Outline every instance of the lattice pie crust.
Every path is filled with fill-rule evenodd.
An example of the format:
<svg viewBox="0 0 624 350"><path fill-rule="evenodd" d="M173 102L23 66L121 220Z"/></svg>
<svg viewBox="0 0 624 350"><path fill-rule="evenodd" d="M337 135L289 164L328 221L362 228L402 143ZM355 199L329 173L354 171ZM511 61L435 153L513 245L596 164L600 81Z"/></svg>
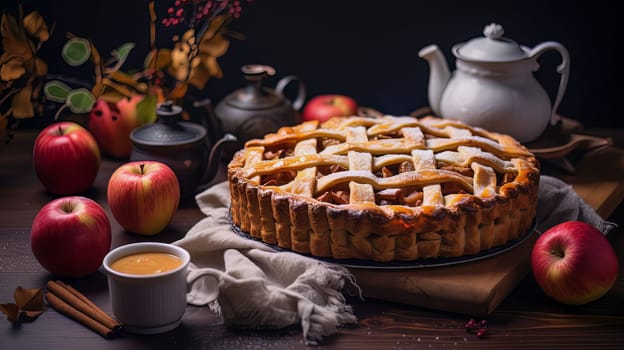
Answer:
<svg viewBox="0 0 624 350"><path fill-rule="evenodd" d="M535 215L539 177L539 165L535 157L512 137L491 132L456 121L431 117L420 118L384 116L379 118L352 117L331 119L321 124L315 121L305 122L293 127L284 127L263 139L249 140L228 165L228 178L230 183L232 220L240 229L265 242L300 253L339 259L365 259L384 262L393 260L410 261L418 259L467 255L505 244L530 232Z"/></svg>

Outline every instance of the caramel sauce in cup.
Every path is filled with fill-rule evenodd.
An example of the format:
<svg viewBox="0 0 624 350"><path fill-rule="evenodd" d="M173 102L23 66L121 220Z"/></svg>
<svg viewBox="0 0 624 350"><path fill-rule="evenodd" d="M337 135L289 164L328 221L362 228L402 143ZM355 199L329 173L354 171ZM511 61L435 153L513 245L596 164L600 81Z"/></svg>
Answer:
<svg viewBox="0 0 624 350"><path fill-rule="evenodd" d="M110 268L114 270L122 273L140 275L147 275L161 273L173 270L182 265L182 260L178 257L172 254L160 252L147 252L145 253L139 253L128 255L118 259L111 263Z"/></svg>

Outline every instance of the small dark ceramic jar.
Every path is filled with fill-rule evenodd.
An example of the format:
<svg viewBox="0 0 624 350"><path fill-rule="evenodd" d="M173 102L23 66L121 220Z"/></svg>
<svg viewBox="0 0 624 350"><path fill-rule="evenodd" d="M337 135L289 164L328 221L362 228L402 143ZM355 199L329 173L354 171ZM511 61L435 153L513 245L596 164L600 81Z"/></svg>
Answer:
<svg viewBox="0 0 624 350"><path fill-rule="evenodd" d="M212 146L209 141L206 128L196 123L181 120L182 108L170 103L165 103L157 109L158 119L155 123L139 127L132 131L130 137L133 143L133 147L130 159L134 161L145 160L154 160L167 164L177 176L180 186L180 191L183 197L193 195L195 190L199 185L207 183L215 177L223 145L227 143L236 141L235 137L230 134L226 134Z"/></svg>

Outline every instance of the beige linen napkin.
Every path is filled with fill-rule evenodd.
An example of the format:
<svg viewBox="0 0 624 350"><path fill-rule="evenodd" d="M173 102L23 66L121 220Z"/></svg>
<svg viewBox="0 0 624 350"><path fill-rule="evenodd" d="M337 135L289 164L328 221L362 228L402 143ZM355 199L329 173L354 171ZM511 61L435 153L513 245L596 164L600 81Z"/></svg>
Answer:
<svg viewBox="0 0 624 350"><path fill-rule="evenodd" d="M357 322L341 291L345 287L350 286L359 293L359 288L349 270L294 253L276 251L258 241L241 237L233 232L228 217L230 199L227 181L211 187L196 197L196 201L206 217L196 224L184 238L174 243L188 250L191 255L188 279L192 286L186 300L193 305L208 305L214 310L221 313L227 325L241 327L259 327L280 328L300 323L305 341L309 344L315 344L325 336L334 333L339 325ZM537 230L542 232L561 222L573 220L586 221L606 234L616 225L604 220L578 196L571 186L553 177L541 176L538 201ZM445 286L462 276L469 278L470 273L453 277L446 271L443 276L431 276L430 283L443 281ZM420 300L410 300L412 304L431 307L431 296L418 296L414 294L404 294ZM373 288L381 288L390 273L384 271L383 278L374 277ZM402 300L394 288L391 300ZM446 270L430 269L419 273L433 273ZM391 271L412 276L412 271ZM367 289L364 294L368 291L367 281L362 280ZM439 290L437 298L444 297ZM428 279L420 275L422 280Z"/></svg>
<svg viewBox="0 0 624 350"><path fill-rule="evenodd" d="M193 305L209 305L213 311L220 312L226 325L238 327L269 328L280 328L301 323L304 340L311 345L318 343L323 337L334 333L341 324L355 323L357 320L341 291L347 287L360 292L353 277L347 269L290 252L277 252L260 242L238 236L232 230L228 217L230 199L228 183L223 181L196 196L196 200L205 217L192 228L184 238L173 243L187 249L191 256L188 278L191 288L186 301Z"/></svg>
<svg viewBox="0 0 624 350"><path fill-rule="evenodd" d="M540 181L536 219L537 231L542 233L551 227L566 221L583 221L595 227L605 235L618 225L614 223L603 220L592 207L587 204L574 190L572 186L556 178L549 176L541 176Z"/></svg>

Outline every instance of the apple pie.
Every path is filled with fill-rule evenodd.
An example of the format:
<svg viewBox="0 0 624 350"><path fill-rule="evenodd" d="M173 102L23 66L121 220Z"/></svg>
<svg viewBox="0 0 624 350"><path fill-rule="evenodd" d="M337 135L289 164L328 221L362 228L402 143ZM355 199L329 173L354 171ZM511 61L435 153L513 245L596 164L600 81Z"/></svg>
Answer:
<svg viewBox="0 0 624 350"><path fill-rule="evenodd" d="M374 118L352 116L332 119L325 122L309 121L290 127L283 127L273 134L246 142L244 149L237 152L227 167L231 196L231 220L240 230L271 245L309 255L339 259L365 259L379 262L396 261L414 261L420 259L472 255L523 237L531 232L535 215L539 180L539 164L534 155L510 136L491 132L456 121L428 116L423 118L386 116Z"/></svg>

